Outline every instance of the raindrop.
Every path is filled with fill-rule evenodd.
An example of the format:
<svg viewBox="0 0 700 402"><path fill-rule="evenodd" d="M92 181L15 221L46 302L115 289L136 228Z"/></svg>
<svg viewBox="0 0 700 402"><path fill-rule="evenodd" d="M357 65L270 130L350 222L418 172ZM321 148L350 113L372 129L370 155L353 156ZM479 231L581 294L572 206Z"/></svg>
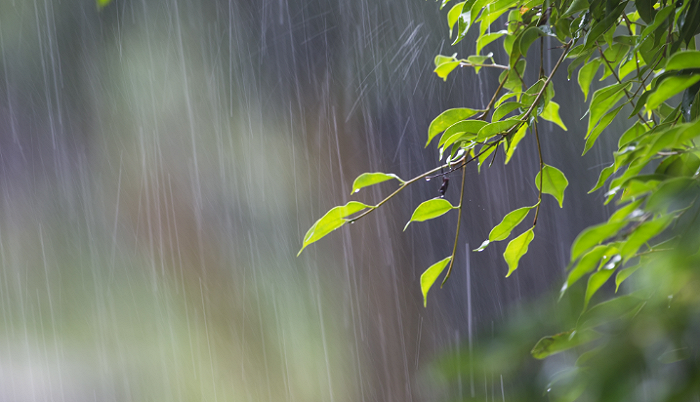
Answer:
<svg viewBox="0 0 700 402"><path fill-rule="evenodd" d="M430 177L426 177L425 179L426 181L430 181L432 179Z"/></svg>

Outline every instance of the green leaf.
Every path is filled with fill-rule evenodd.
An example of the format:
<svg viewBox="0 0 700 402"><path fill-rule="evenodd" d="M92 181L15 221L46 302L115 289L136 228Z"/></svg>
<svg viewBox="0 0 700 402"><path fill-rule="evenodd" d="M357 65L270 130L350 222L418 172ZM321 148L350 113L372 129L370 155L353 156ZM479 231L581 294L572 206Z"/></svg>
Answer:
<svg viewBox="0 0 700 402"><path fill-rule="evenodd" d="M452 34L455 23L456 24L459 17L465 4L465 2L461 2L454 5L450 10L447 15L448 24L449 28L449 37L452 38Z"/></svg>
<svg viewBox="0 0 700 402"><path fill-rule="evenodd" d="M527 253L530 242L534 239L534 227L529 229L514 239L509 242L503 255L509 267L506 277L509 277L518 267L519 261L523 255Z"/></svg>
<svg viewBox="0 0 700 402"><path fill-rule="evenodd" d="M620 208L614 213L611 216L608 220L608 222L619 222L627 219L632 212L636 210L640 206L644 199L638 199Z"/></svg>
<svg viewBox="0 0 700 402"><path fill-rule="evenodd" d="M622 282L632 275L636 270L640 268L640 265L637 264L619 271L617 275L615 280L616 286L615 292L617 292Z"/></svg>
<svg viewBox="0 0 700 402"><path fill-rule="evenodd" d="M452 72L460 63L460 61L452 61L450 62L446 62L439 65L438 65L434 71L437 75L445 81L450 72Z"/></svg>
<svg viewBox="0 0 700 402"><path fill-rule="evenodd" d="M481 120L464 120L456 123L446 129L438 144L438 148L444 145L447 146L448 140L454 136L454 135L466 133L473 133L475 137L477 132L487 123Z"/></svg>
<svg viewBox="0 0 700 402"><path fill-rule="evenodd" d="M563 13L561 17L564 18L571 16L577 12L581 11L586 10L589 8L589 4L588 0L574 0L568 9Z"/></svg>
<svg viewBox="0 0 700 402"><path fill-rule="evenodd" d="M518 102L505 102L499 106L494 112L492 116L492 122L499 121L508 114L522 106L522 104Z"/></svg>
<svg viewBox="0 0 700 402"><path fill-rule="evenodd" d="M523 207L510 212L502 220L498 225L493 228L489 234L488 242L501 241L509 237L513 229L528 215L529 211L536 207L536 206Z"/></svg>
<svg viewBox="0 0 700 402"><path fill-rule="evenodd" d="M604 114L608 112L624 95L625 91L633 84L629 82L627 83L616 84L597 90L593 95L589 110L589 121L586 136L588 136L593 129L598 123Z"/></svg>
<svg viewBox="0 0 700 402"><path fill-rule="evenodd" d="M592 341L600 337L598 334L591 330L581 332L574 330L569 331L541 338L534 347L531 352L532 356L537 359L543 359L554 354L567 350Z"/></svg>
<svg viewBox="0 0 700 402"><path fill-rule="evenodd" d="M608 127L619 113L624 105L620 105L620 106L604 115L596 126L586 137L587 140L585 146L583 154L584 155L590 150L593 145L604 129Z"/></svg>
<svg viewBox="0 0 700 402"><path fill-rule="evenodd" d="M402 186L406 182L394 174L389 174L378 172L374 173L364 173L357 177L353 183L352 188L351 194L359 192L361 188L380 183L386 181L394 179L398 180Z"/></svg>
<svg viewBox="0 0 700 402"><path fill-rule="evenodd" d="M592 47L596 40L607 31L615 26L615 23L627 5L627 1L623 1L616 8L609 13L606 13L606 16L600 21L592 25L590 30L586 37L585 42L585 47Z"/></svg>
<svg viewBox="0 0 700 402"><path fill-rule="evenodd" d="M618 147L621 148L639 137L644 134L647 130L645 126L637 120L634 125L627 130L620 138L618 143Z"/></svg>
<svg viewBox="0 0 700 402"><path fill-rule="evenodd" d="M508 32L502 29L501 31L496 32L479 36L476 43L476 53L479 54L484 47L496 40Z"/></svg>
<svg viewBox="0 0 700 402"><path fill-rule="evenodd" d="M529 27L524 31L520 40L520 51L524 58L526 56L529 48L535 40L541 37L546 35L542 30L537 27Z"/></svg>
<svg viewBox="0 0 700 402"><path fill-rule="evenodd" d="M512 134L508 144L508 149L506 153L506 157L505 164L508 164L512 157L517 146L522 139L527 134L528 124L523 124L518 130L515 134Z"/></svg>
<svg viewBox="0 0 700 402"><path fill-rule="evenodd" d="M602 264L619 252L618 248L612 245L600 245L595 247L584 255L570 272L562 291L563 292L570 287L585 275L597 269L602 260Z"/></svg>
<svg viewBox="0 0 700 402"><path fill-rule="evenodd" d="M661 218L641 224L631 233L620 251L624 262L635 255L640 247L648 241L663 231L672 221L673 215L668 215Z"/></svg>
<svg viewBox="0 0 700 402"><path fill-rule="evenodd" d="M599 326L606 323L619 319L626 315L637 311L645 303L644 298L644 294L639 292L615 298L598 304L583 313L579 318L576 326L577 330L581 331Z"/></svg>
<svg viewBox="0 0 700 402"><path fill-rule="evenodd" d="M595 191L603 186L604 184L614 171L615 165L613 164L609 166L604 168L601 172L599 176L598 180L595 186L588 192L589 194Z"/></svg>
<svg viewBox="0 0 700 402"><path fill-rule="evenodd" d="M96 0L96 2L98 10L100 10L105 7L109 5L112 1L113 0Z"/></svg>
<svg viewBox="0 0 700 402"><path fill-rule="evenodd" d="M589 227L580 233L574 241L572 246L571 257L571 261L575 260L582 254L606 239L616 234L627 222L625 221L618 221L614 222L609 222Z"/></svg>
<svg viewBox="0 0 700 402"><path fill-rule="evenodd" d="M693 75L686 75L670 77L664 80L658 85L656 89L647 99L645 106L646 109L651 111L655 109L663 102L675 95L683 91L697 82L700 81L700 74L695 74Z"/></svg>
<svg viewBox="0 0 700 402"><path fill-rule="evenodd" d="M635 0L635 5L640 16L646 23L651 23L654 19L655 14L656 12L653 7L657 0Z"/></svg>
<svg viewBox="0 0 700 402"><path fill-rule="evenodd" d="M455 208L450 202L442 198L435 198L421 203L415 210L411 218L404 228L404 232L411 222L420 222L436 218Z"/></svg>
<svg viewBox="0 0 700 402"><path fill-rule="evenodd" d="M600 58L597 58L585 64L579 71L578 78L578 82L581 89L584 95L584 100L586 100L589 92L590 86L600 66L601 62Z"/></svg>
<svg viewBox="0 0 700 402"><path fill-rule="evenodd" d="M559 169L545 164L542 170L543 175L542 182L542 192L553 196L558 200L560 207L563 207L564 191L568 185L568 181L564 174ZM535 183L538 190L540 190L540 174L539 171L535 179Z"/></svg>
<svg viewBox="0 0 700 402"><path fill-rule="evenodd" d="M506 120L490 123L481 128L477 134L477 141L484 141L490 138L495 135L504 133L521 122L517 119L506 119Z"/></svg>
<svg viewBox="0 0 700 402"><path fill-rule="evenodd" d="M428 135L428 139L425 146L427 147L433 138L457 122L468 118L482 111L478 110L466 108L452 108L454 109L449 109L443 112L434 119L429 126Z"/></svg>
<svg viewBox="0 0 700 402"><path fill-rule="evenodd" d="M421 289L423 294L424 300L424 307L427 307L427 295L429 290L450 261L452 256L450 256L432 265L421 275L420 279Z"/></svg>
<svg viewBox="0 0 700 402"><path fill-rule="evenodd" d="M678 52L672 55L668 60L665 69L667 71L674 70L693 69L700 68L700 51L694 50L684 51Z"/></svg>
<svg viewBox="0 0 700 402"><path fill-rule="evenodd" d="M590 300L596 292L612 275L615 271L616 264L613 259L608 265L599 271L591 275L589 278L585 296L584 305L583 309L586 310Z"/></svg>
<svg viewBox="0 0 700 402"><path fill-rule="evenodd" d="M544 110L539 116L543 119L554 123L561 127L565 131L567 131L567 128L561 119L559 112L560 106L556 102L550 101L547 105Z"/></svg>
<svg viewBox="0 0 700 402"><path fill-rule="evenodd" d="M312 226L307 232L304 238L302 247L296 256L298 257L304 249L310 244L319 240L331 232L342 226L348 221L346 217L368 208L373 208L375 207L354 201L350 201L346 205L334 207L321 218L317 221Z"/></svg>

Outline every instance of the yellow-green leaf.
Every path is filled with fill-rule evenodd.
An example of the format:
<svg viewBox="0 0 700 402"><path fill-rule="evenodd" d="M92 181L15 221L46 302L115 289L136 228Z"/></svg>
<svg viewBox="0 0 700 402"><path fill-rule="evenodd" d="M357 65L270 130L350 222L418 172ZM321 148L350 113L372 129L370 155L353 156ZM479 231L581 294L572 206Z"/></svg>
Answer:
<svg viewBox="0 0 700 402"><path fill-rule="evenodd" d="M560 106L556 102L550 101L547 105L544 110L539 116L543 119L554 123L561 127L563 130L567 131L567 128L561 119L559 112Z"/></svg>
<svg viewBox="0 0 700 402"><path fill-rule="evenodd" d="M493 228L489 234L489 242L500 241L504 240L509 237L512 231L528 214L530 210L536 207L536 205L534 206L522 207L507 214L498 225Z"/></svg>
<svg viewBox="0 0 700 402"><path fill-rule="evenodd" d="M437 75L445 81L450 72L454 70L460 63L460 61L452 61L450 62L446 62L439 65L438 65L434 71Z"/></svg>
<svg viewBox="0 0 700 402"><path fill-rule="evenodd" d="M421 289L423 294L424 300L424 307L427 307L427 295L429 290L450 261L452 256L450 256L432 265L421 275L420 279Z"/></svg>
<svg viewBox="0 0 700 402"><path fill-rule="evenodd" d="M592 341L600 337L598 334L591 330L583 331L583 332L572 330L565 332L550 336L544 337L537 342L531 352L532 356L537 359L543 359L549 356L572 348Z"/></svg>
<svg viewBox="0 0 700 402"><path fill-rule="evenodd" d="M666 65L665 69L666 71L675 70L691 69L696 68L700 68L700 51L693 50L691 51L686 51L678 52L672 55L669 59Z"/></svg>
<svg viewBox="0 0 700 402"><path fill-rule="evenodd" d="M518 144L527 133L528 125L524 123L518 130L515 134L512 134L512 137L508 143L508 148L506 153L506 157L505 164L508 164L511 159Z"/></svg>
<svg viewBox="0 0 700 402"><path fill-rule="evenodd" d="M559 169L545 164L542 171L543 176L542 181L542 192L553 196L558 200L560 207L563 207L564 192L568 185L568 181L564 174ZM539 171L535 179L535 183L538 190L540 189L540 174Z"/></svg>
<svg viewBox="0 0 700 402"><path fill-rule="evenodd" d="M646 110L652 110L657 108L663 102L691 86L700 80L700 75L695 74L693 75L686 75L670 77L664 80L658 85L656 89L647 99L645 106Z"/></svg>
<svg viewBox="0 0 700 402"><path fill-rule="evenodd" d="M530 242L534 239L534 227L529 229L514 239L509 242L503 255L509 267L506 277L509 277L518 267L519 261L523 255L527 253Z"/></svg>
<svg viewBox="0 0 700 402"><path fill-rule="evenodd" d="M575 260L582 254L600 243L604 240L616 234L628 221L622 220L620 221L608 222L590 227L581 232L573 242L571 254L571 261Z"/></svg>
<svg viewBox="0 0 700 402"><path fill-rule="evenodd" d="M455 108L453 109L449 109L443 112L434 119L429 126L428 135L428 139L425 146L427 147L432 139L439 134L457 122L466 119L482 111L468 108Z"/></svg>
<svg viewBox="0 0 700 402"><path fill-rule="evenodd" d="M376 172L372 173L364 173L357 177L353 183L351 194L358 192L362 188L389 180L396 179L403 185L405 182L395 174L388 174L380 172Z"/></svg>
<svg viewBox="0 0 700 402"><path fill-rule="evenodd" d="M344 218L368 208L374 208L374 207L355 201L349 201L346 205L334 207L321 218L317 221L312 226L307 232L304 238L302 247L298 253L297 256L310 244L319 240L331 232L337 229L349 221Z"/></svg>
<svg viewBox="0 0 700 402"><path fill-rule="evenodd" d="M416 208L410 220L409 220L404 228L404 232L411 222L419 222L433 219L442 215L455 208L450 202L442 198L435 198L430 200L429 200L422 203Z"/></svg>

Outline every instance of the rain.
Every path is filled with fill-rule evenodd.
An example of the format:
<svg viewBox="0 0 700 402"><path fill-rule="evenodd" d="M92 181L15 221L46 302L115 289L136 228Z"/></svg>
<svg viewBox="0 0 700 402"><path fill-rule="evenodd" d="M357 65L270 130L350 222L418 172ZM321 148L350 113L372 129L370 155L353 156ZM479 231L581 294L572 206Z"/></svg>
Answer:
<svg viewBox="0 0 700 402"><path fill-rule="evenodd" d="M375 204L397 187L391 181L350 194L354 178L364 172L388 172L407 180L440 164L434 145L424 147L429 123L449 107L484 107L498 84L497 72L460 69L444 81L433 73L435 55L474 52L475 35L450 47L444 11L434 1L300 0L114 0L101 6L90 0L3 0L0 4L0 401L427 401L466 397L479 388L492 400L509 400L503 376L471 372L453 395L445 395L429 379L429 365L441 353L476 349L513 311L543 295L556 302L550 291L561 286L572 240L585 226L602 221L613 211L600 193L588 195L601 167L610 163L615 138L605 138L582 158L585 108L579 93L569 89L565 70L554 78L568 131L546 122L542 127L544 159L566 173L571 183L562 209L551 199L543 204L536 237L517 272L507 279L501 243L478 253L471 252L508 211L538 202L534 178L538 171L537 145L528 138L507 166L501 153L491 168L468 168L463 221L453 275L442 289L433 289L425 309L418 280L425 268L450 254L456 221L447 217L404 227L418 203L439 195L441 180L419 181L372 214L329 235L297 255L307 229L330 208L355 200ZM545 69L551 68L561 51L545 40ZM456 204L460 194L456 176L444 197ZM499 43L487 46L497 60L506 57ZM526 80L536 80L537 69L529 69Z"/></svg>

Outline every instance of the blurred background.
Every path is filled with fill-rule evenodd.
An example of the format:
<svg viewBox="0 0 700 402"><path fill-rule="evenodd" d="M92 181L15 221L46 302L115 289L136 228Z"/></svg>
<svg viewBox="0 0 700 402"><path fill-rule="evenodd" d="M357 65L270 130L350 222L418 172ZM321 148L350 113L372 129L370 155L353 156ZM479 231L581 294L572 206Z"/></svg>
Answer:
<svg viewBox="0 0 700 402"><path fill-rule="evenodd" d="M570 85L556 95L568 133L547 122L542 133L545 162L564 171L570 181L563 210L546 198L533 244L514 275L505 280L504 243L471 254L509 210L536 203L537 154L534 141L527 140L507 167L500 154L491 169L467 171L466 206L455 271L444 288L432 290L424 310L418 277L431 264L450 255L456 222L448 217L402 229L417 204L438 195L439 182L420 182L356 224L348 225L297 255L305 231L330 208L354 199L373 204L395 188L389 181L349 197L353 179L362 172L383 171L408 179L439 164L435 146L424 148L428 124L448 107L485 107L498 82L492 71L457 70L445 82L432 73L435 54L473 54L474 37L452 48L447 40L446 13L436 2L419 0L261 0L115 0L99 11L93 0L0 0L0 401L431 401L444 397L426 384L423 368L438 354L478 348L477 329L488 338L509 312L545 293L548 304L557 300L548 291L560 288L571 241L587 225L602 221L613 208L602 206L602 194L587 195L617 138L604 139L582 159L584 106L577 87ZM472 378L492 399L503 394L503 380L496 375ZM545 42L545 70L550 68L561 53ZM505 60L499 41L489 46L497 62ZM454 181L446 197L457 204L458 184ZM530 68L525 80L534 83L538 69ZM557 74L558 84L566 84L566 73Z"/></svg>

